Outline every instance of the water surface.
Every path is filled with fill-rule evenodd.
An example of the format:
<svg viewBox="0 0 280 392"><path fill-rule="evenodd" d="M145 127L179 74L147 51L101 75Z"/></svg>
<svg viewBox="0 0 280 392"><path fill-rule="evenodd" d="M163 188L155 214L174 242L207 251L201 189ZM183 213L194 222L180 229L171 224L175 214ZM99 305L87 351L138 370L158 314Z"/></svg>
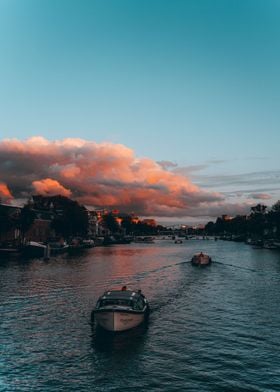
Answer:
<svg viewBox="0 0 280 392"><path fill-rule="evenodd" d="M256 249L242 243L205 240L184 240L183 244L176 244L170 240L159 240L152 244L135 244L93 248L78 256L53 258L49 261L37 260L0 260L0 304L1 308L0 331L0 391L222 391L280 391L279 351L280 251ZM119 288L125 284L130 288L141 289L150 301L152 310L149 323L134 330L118 334L102 333L89 325L91 311L98 296L106 289ZM211 266L204 268L193 267L189 262L192 255L201 250L206 252L215 260Z"/></svg>

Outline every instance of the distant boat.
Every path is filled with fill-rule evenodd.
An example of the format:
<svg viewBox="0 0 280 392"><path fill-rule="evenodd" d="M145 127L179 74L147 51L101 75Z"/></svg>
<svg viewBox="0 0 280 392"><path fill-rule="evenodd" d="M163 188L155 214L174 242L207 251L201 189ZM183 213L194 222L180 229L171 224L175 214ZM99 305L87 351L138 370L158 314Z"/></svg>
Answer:
<svg viewBox="0 0 280 392"><path fill-rule="evenodd" d="M176 244L181 244L184 242L180 239L177 239L173 242Z"/></svg>
<svg viewBox="0 0 280 392"><path fill-rule="evenodd" d="M106 291L103 295L99 297L94 310L92 311L91 318L92 322L96 322L97 325L108 331L123 331L137 327L147 319L149 314L149 305L147 300L140 290L138 291L127 290L125 285L122 290L114 290Z"/></svg>
<svg viewBox="0 0 280 392"><path fill-rule="evenodd" d="M258 249L263 248L264 243L265 242L261 239L257 240L252 240L251 244L251 246L252 244L254 249Z"/></svg>
<svg viewBox="0 0 280 392"><path fill-rule="evenodd" d="M50 255L53 256L54 256L65 253L68 251L69 245L64 242L63 243L57 242L50 242L49 245L50 251Z"/></svg>
<svg viewBox="0 0 280 392"><path fill-rule="evenodd" d="M193 265L200 266L204 266L209 265L212 261L211 257L201 252L197 254L196 254L192 257L191 262Z"/></svg>
<svg viewBox="0 0 280 392"><path fill-rule="evenodd" d="M76 237L75 239L74 237L69 245L67 250L69 254L78 254L86 249L89 246L85 246L83 242L83 239L79 237Z"/></svg>
<svg viewBox="0 0 280 392"><path fill-rule="evenodd" d="M268 241L264 241L263 248L268 249L278 249L278 246L272 241L274 240L266 240Z"/></svg>
<svg viewBox="0 0 280 392"><path fill-rule="evenodd" d="M95 246L95 243L93 239L84 239L83 241L82 239L82 244L84 247L85 248L91 248Z"/></svg>

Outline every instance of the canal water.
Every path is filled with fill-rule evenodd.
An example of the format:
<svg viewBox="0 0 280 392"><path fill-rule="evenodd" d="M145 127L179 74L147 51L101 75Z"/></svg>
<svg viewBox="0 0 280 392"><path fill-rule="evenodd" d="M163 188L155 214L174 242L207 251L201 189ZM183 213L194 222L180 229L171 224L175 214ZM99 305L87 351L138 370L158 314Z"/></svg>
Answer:
<svg viewBox="0 0 280 392"><path fill-rule="evenodd" d="M48 261L0 260L0 391L162 391L219 392L280 391L279 343L280 339L280 251L256 249L242 243L207 240L183 240L182 245L170 240L158 240L153 244L134 244L92 248L81 255L53 258ZM125 284L130 288L141 289L150 301L152 311L148 325L130 331L117 334L101 333L90 326L90 313L98 297L105 289L118 288ZM189 262L192 255L201 250L209 254L214 261L211 266L204 268L193 267Z"/></svg>

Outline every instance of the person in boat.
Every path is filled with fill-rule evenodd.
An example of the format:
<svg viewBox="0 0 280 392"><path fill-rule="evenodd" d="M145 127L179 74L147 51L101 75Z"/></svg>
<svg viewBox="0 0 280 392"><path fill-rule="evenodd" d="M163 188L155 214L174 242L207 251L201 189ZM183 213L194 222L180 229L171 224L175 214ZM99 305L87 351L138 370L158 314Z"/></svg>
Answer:
<svg viewBox="0 0 280 392"><path fill-rule="evenodd" d="M121 291L126 291L127 290L127 286L126 285L122 287Z"/></svg>
<svg viewBox="0 0 280 392"><path fill-rule="evenodd" d="M204 256L203 252L200 252L199 256L202 257Z"/></svg>
<svg viewBox="0 0 280 392"><path fill-rule="evenodd" d="M140 288L138 291L138 293L142 298L146 298L145 297L142 292Z"/></svg>

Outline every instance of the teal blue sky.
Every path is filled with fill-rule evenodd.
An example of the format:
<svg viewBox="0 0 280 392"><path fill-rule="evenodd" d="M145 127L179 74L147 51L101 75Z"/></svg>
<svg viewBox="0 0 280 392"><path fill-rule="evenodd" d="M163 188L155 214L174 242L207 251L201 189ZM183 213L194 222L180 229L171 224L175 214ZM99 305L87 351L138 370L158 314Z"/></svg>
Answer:
<svg viewBox="0 0 280 392"><path fill-rule="evenodd" d="M275 0L147 0L0 0L0 139L9 138L25 139L39 134L51 140L76 137L98 142L107 141L123 144L134 150L137 156L150 158L156 161L170 161L178 165L177 170L188 175L193 182L204 188L245 199L252 193L272 202L279 199L280 145L279 119L280 87L280 2Z"/></svg>

